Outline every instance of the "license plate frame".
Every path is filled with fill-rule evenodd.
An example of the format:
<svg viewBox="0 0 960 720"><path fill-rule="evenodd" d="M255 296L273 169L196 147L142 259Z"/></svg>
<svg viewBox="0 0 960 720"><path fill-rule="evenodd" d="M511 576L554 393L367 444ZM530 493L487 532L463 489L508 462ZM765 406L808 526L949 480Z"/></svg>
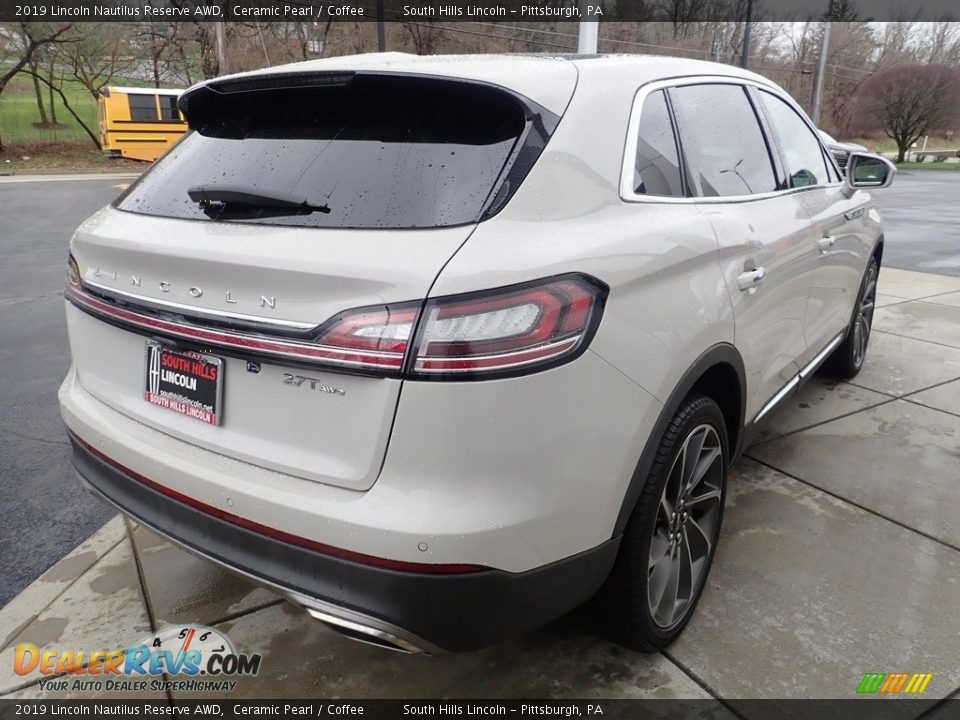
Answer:
<svg viewBox="0 0 960 720"><path fill-rule="evenodd" d="M218 426L222 423L223 409L224 359L209 354L185 349L149 339L145 342L144 400L149 403L178 413L207 424Z"/></svg>

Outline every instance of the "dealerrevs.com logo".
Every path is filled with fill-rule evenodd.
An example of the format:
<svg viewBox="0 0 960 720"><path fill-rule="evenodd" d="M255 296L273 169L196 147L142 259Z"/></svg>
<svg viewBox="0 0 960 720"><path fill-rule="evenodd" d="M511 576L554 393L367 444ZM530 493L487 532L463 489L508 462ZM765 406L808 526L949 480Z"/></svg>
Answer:
<svg viewBox="0 0 960 720"><path fill-rule="evenodd" d="M208 691L224 692L233 690L237 684L235 677L258 675L262 659L262 655L237 653L231 640L223 633L213 628L197 625L166 628L123 650L41 650L33 643L22 643L15 646L14 671L22 676L38 673L44 677L40 681L41 689L55 691L142 691L153 690Z"/></svg>

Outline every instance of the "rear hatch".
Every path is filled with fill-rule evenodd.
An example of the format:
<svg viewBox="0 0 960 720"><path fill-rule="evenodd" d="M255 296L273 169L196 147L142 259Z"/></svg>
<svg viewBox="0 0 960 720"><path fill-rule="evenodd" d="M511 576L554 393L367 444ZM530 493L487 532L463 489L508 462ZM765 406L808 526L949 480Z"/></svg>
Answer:
<svg viewBox="0 0 960 720"><path fill-rule="evenodd" d="M223 80L187 92L182 103L192 131L114 204L82 224L71 242L77 280L67 288L70 341L80 383L91 394L124 414L175 437L231 457L312 480L360 490L371 487L382 464L402 381L402 335L412 331L410 318L446 262L468 238L476 224L502 208L535 161L558 120L551 112L501 88L459 80L366 73L289 74Z"/></svg>

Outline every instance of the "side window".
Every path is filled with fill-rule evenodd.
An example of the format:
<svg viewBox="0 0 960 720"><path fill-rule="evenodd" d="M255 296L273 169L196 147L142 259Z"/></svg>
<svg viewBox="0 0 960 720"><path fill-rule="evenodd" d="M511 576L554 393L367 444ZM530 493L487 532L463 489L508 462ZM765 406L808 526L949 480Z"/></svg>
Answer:
<svg viewBox="0 0 960 720"><path fill-rule="evenodd" d="M132 121L147 122L154 122L158 120L157 114L156 95L149 95L129 94L128 98L130 113L130 117Z"/></svg>
<svg viewBox="0 0 960 720"><path fill-rule="evenodd" d="M767 145L752 105L743 86L732 84L706 84L675 87L668 91L675 112L683 155L692 187L696 194L703 197L738 196L771 192L777 189L777 183Z"/></svg>
<svg viewBox="0 0 960 720"><path fill-rule="evenodd" d="M657 91L647 96L642 107L638 135L633 188L635 193L659 196L683 196L683 192L677 147L666 101L663 91Z"/></svg>
<svg viewBox="0 0 960 720"><path fill-rule="evenodd" d="M175 96L160 96L161 120L179 122L180 120L179 112L177 106L177 102L178 98Z"/></svg>
<svg viewBox="0 0 960 720"><path fill-rule="evenodd" d="M777 142L783 154L790 187L794 188L825 184L831 181L827 166L820 143L810 128L791 106L781 99L766 91L758 91L760 102L776 137Z"/></svg>

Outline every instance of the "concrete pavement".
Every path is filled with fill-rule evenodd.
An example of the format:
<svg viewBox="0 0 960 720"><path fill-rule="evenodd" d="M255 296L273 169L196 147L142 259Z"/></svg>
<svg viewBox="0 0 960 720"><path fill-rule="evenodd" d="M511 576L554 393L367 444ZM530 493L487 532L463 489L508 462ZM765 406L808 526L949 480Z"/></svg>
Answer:
<svg viewBox="0 0 960 720"><path fill-rule="evenodd" d="M123 647L164 626L201 622L226 632L241 651L264 654L261 675L240 680L235 697L433 697L814 698L851 698L864 672L933 672L925 698L945 698L960 689L960 536L954 513L960 471L960 279L885 269L880 272L880 302L866 367L850 384L816 377L764 426L761 437L733 471L721 543L705 594L685 634L663 654L644 657L591 636L573 616L531 634L478 653L433 658L400 655L346 641L285 602L175 548L148 531L115 518L0 611L0 695L19 698L54 696L38 687L36 675L21 677L12 672L13 647L21 641L58 649Z"/></svg>

